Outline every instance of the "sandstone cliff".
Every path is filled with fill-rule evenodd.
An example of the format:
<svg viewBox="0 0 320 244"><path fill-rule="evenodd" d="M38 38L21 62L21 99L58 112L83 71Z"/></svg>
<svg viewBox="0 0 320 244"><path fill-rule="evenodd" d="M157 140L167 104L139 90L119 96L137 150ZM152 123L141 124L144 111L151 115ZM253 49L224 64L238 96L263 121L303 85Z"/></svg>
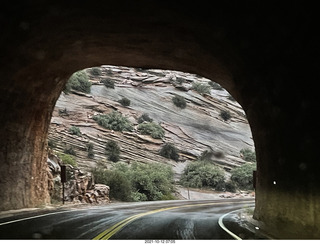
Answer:
<svg viewBox="0 0 320 244"><path fill-rule="evenodd" d="M62 93L56 105L51 121L49 132L49 142L55 151L63 152L67 147L72 147L76 154L76 160L79 167L88 171L98 165L111 166L111 162L106 159L105 150L106 141L111 140L117 141L121 149L120 160L129 163L134 161L147 162L158 162L172 165L178 176L188 160L194 160L206 150L213 150L218 157L212 156L214 161L228 171L232 168L244 162L239 153L241 149L246 148L255 149L249 125L241 106L233 99L227 91L213 83L214 87L210 89L210 94L200 94L191 88L194 81L207 85L210 80L190 74L175 71L153 70L146 70L122 67L102 66L100 75L90 75L90 69L86 69L92 84L90 95L74 91L67 95ZM104 129L91 118L98 113L108 113L112 111L118 111L129 119L136 127L132 132L121 132ZM136 129L138 119L143 113L147 113L155 122L160 123L165 132L165 137L161 139L154 139L149 136L138 133ZM162 157L158 153L161 147L165 142L172 142L179 150L180 158L178 162ZM176 94L185 98L187 105L185 109L178 108L172 103L172 99ZM106 88L100 81L105 78L112 79L115 83L115 89ZM70 134L69 129L72 125L80 128L81 136ZM88 143L93 143L94 158L88 158L87 147ZM130 99L130 106L124 107L117 101L124 97ZM223 111L230 112L231 118L226 121L219 115Z"/></svg>

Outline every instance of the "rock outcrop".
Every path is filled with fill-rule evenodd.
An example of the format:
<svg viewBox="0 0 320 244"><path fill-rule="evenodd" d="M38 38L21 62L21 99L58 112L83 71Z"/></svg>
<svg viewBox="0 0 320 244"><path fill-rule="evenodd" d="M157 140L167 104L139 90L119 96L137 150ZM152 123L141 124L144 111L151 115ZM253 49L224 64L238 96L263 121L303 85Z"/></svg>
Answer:
<svg viewBox="0 0 320 244"><path fill-rule="evenodd" d="M61 166L66 164L57 156L51 152L49 152L48 161L49 170L48 173L48 187L50 194L52 203L58 203L62 201L63 198L65 202L72 203L109 203L109 193L110 187L103 184L95 184L91 172L86 172L70 165L66 165L67 176L67 180L64 185L64 196L62 189L63 186L61 182Z"/></svg>

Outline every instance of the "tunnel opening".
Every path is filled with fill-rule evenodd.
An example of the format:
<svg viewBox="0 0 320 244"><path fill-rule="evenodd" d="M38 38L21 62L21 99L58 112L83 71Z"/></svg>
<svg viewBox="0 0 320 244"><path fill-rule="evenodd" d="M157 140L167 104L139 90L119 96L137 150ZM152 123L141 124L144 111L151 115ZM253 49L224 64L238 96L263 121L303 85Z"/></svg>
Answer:
<svg viewBox="0 0 320 244"><path fill-rule="evenodd" d="M76 2L65 3L57 1L52 4L40 3L9 4L0 10L5 33L1 38L1 77L3 81L0 90L0 138L0 160L1 210L15 209L38 206L48 202L47 169L46 161L47 155L45 143L52 111L62 89L72 72L83 68L105 63L135 67L171 69L195 73L219 82L232 93L246 111L254 139L258 160L255 218L262 221L275 236L287 238L319 238L320 184L318 180L317 130L313 115L318 103L315 86L316 80L312 71L316 70L315 54L318 49L314 30L317 14L310 4L297 4L277 6L270 4L219 3L215 5L199 3L176 2L169 4L159 1L152 2L144 1L138 4L126 1L116 1L111 4L89 5Z"/></svg>
<svg viewBox="0 0 320 244"><path fill-rule="evenodd" d="M56 104L49 129L48 144L54 154L67 163L73 183L69 182L65 197L65 201L80 202L95 202L86 191L91 192L95 183L102 183L110 186L111 197L126 201L178 199L206 199L243 197L254 196L252 172L255 168L255 154L251 131L242 107L224 88L212 80L193 74L169 70L133 68L121 66L104 65L99 67L94 67L75 72L68 81ZM153 171L162 171L154 165L161 164L164 168L169 165L170 169L163 171L164 178L144 179L150 182L142 184L138 179L129 183L123 179L137 178L129 169L145 170L145 173L135 172L135 174L146 175ZM168 184L168 189L152 194L145 184L154 184L157 189L165 188L155 183L160 181ZM50 193L54 202L58 202L62 194L56 188L60 186L51 185ZM58 175L57 172L51 171L50 180ZM167 150L174 150L175 155L168 155ZM116 174L119 178L117 183L114 179ZM153 169L148 168L144 165L152 165ZM83 171L80 175L77 168ZM91 171L95 177L89 176ZM240 166L241 170L234 170ZM128 188L128 184L133 186Z"/></svg>

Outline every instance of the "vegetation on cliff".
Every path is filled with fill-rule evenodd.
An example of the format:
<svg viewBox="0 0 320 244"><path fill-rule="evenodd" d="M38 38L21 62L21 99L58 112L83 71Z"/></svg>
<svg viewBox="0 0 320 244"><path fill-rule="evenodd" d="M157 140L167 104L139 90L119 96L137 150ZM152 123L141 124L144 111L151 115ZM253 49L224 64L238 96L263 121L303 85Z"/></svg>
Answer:
<svg viewBox="0 0 320 244"><path fill-rule="evenodd" d="M67 155L66 162L72 157L80 168L89 171L93 168L97 167L94 171L97 177L94 182L105 183L111 187L111 196L117 200L132 201L171 199L170 191L164 191L160 194L155 193L160 186L151 186L159 181L151 179L151 169L142 168L157 162L162 167L171 167L175 172L175 180L185 186L204 188L233 192L237 189L249 189L252 184L252 168L242 168L237 171L233 169L248 162L255 162L255 153L249 149L244 149L239 153L240 148L248 147L252 148L253 144L248 124L243 111L237 103L228 99L228 93L216 83L195 75L172 71L135 69L122 67L106 67L102 66L76 72L70 79L66 87L70 93L62 95L57 104L49 137L48 143L50 147ZM138 181L139 172L131 173L140 168L145 174L149 174L145 188L138 184L131 183ZM90 82L90 96L84 96L75 90L85 92L85 82ZM139 161L142 167L135 165L134 161ZM123 167L123 161L128 165ZM152 170L157 170L153 165ZM90 80L86 80L89 74Z"/></svg>
<svg viewBox="0 0 320 244"><path fill-rule="evenodd" d="M91 89L91 83L89 80L89 78L85 70L80 70L82 71L75 72L69 79L65 87L64 92L68 94L71 90L71 88L78 91L86 93L90 93Z"/></svg>
<svg viewBox="0 0 320 244"><path fill-rule="evenodd" d="M173 180L173 172L171 167L169 166L158 163L147 164L136 162L129 166L123 163L118 163L114 165L112 169L95 168L92 172L96 181L110 186L110 197L117 200L126 201L141 201L164 200L174 199L173 193L174 189Z"/></svg>
<svg viewBox="0 0 320 244"><path fill-rule="evenodd" d="M165 132L160 125L153 122L145 122L140 124L139 123L137 130L142 134L146 135L150 135L151 137L156 139L160 139L164 137Z"/></svg>
<svg viewBox="0 0 320 244"><path fill-rule="evenodd" d="M105 128L110 130L121 131L130 131L134 128L133 127L129 120L120 113L115 111L112 112L108 114L102 114L94 116L93 119L101 126Z"/></svg>

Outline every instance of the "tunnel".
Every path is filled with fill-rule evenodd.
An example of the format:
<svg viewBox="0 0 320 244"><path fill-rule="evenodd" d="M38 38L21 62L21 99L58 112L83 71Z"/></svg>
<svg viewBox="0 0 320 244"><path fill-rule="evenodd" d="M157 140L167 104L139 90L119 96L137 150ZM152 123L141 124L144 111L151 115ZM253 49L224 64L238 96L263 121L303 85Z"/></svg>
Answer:
<svg viewBox="0 0 320 244"><path fill-rule="evenodd" d="M254 217L276 238L320 238L320 182L318 178L320 167L317 152L316 120L317 102L316 87L318 74L314 74L319 64L318 53L318 39L315 26L316 14L313 6L293 1L287 4L250 1L191 2L187 1L94 1L82 2L72 1L19 1L3 4L0 11L0 21L2 28L0 40L1 59L0 116L0 210L16 209L40 206L49 202L47 175L47 137L50 120L55 104L69 77L77 70L105 64L144 68L157 68L175 70L198 74L221 84L241 105L245 111L251 128L257 155L256 203Z"/></svg>

